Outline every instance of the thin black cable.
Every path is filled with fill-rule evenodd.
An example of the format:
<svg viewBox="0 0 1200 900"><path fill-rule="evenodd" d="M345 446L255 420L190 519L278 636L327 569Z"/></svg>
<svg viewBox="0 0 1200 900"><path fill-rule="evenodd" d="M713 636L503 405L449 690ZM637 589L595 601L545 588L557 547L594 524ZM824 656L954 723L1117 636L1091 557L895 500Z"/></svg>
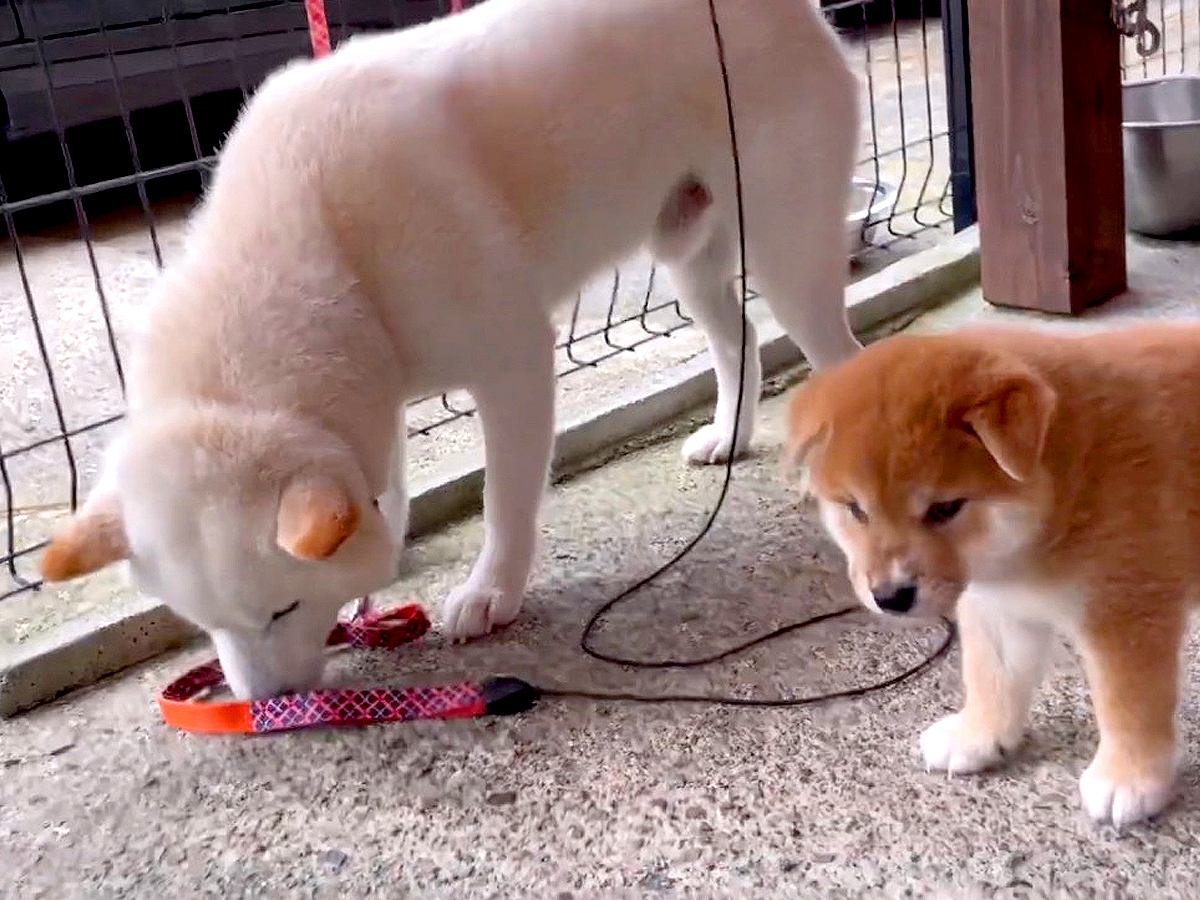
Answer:
<svg viewBox="0 0 1200 900"><path fill-rule="evenodd" d="M856 612L858 607L847 607L784 626L708 656L685 660L642 660L617 656L594 647L590 640L601 619L612 610L674 567L708 536L726 500L732 481L742 411L744 403L748 328L747 306L749 297L747 278L744 201L740 155L727 59L715 0L707 0L708 8L724 92L736 192L740 275L741 337L738 392L731 441L722 484L715 504L698 533L665 563L598 607L585 625L578 644L582 652L598 661L641 669L689 668L705 666L738 654L787 634ZM955 629L951 622L943 620L945 631L941 644L919 663L883 682L810 696L775 698L742 698L730 696L679 694L648 695L620 692L607 693L580 689L537 687L544 696L648 703L669 702L689 702L748 707L793 707L862 696L898 685L922 673L945 655L954 641Z"/></svg>

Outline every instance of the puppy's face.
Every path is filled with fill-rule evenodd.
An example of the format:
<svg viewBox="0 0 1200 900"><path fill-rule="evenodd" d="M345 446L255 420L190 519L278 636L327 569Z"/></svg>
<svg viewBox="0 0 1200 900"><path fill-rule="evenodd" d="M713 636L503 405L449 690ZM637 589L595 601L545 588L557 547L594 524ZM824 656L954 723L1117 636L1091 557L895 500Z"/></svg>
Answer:
<svg viewBox="0 0 1200 900"><path fill-rule="evenodd" d="M839 368L814 377L793 396L789 411L789 457L803 469L807 486L819 502L823 522L846 556L850 578L860 600L871 609L895 615L949 616L968 581L1002 579L1011 573L1036 535L1050 498L1040 459L1054 404L1054 394L1045 382L1017 358L988 350L982 342L952 336L885 339Z"/></svg>
<svg viewBox="0 0 1200 900"><path fill-rule="evenodd" d="M321 445L321 434L266 416L229 417L217 412L191 412L130 428L108 453L101 482L72 520L54 538L41 561L45 580L60 582L126 559L138 588L211 633L230 689L241 698L259 698L316 687L323 672L325 640L342 605L355 598L380 589L395 579L399 551L386 524L368 497L363 477L346 449Z"/></svg>

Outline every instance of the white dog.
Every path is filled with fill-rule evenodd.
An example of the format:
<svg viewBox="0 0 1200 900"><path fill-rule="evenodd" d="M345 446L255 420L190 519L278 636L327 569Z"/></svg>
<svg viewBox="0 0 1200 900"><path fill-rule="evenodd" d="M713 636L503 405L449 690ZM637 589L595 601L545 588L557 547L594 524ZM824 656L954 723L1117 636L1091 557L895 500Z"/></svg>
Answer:
<svg viewBox="0 0 1200 900"><path fill-rule="evenodd" d="M456 640L480 635L517 617L535 553L536 520L554 440L553 311L585 281L647 242L709 340L719 388L715 421L692 436L683 452L692 462L719 463L749 443L761 379L751 328L738 447L730 447L738 389L741 317L734 286L737 265L737 204L725 96L707 0L489 0L467 12L398 33L353 39L329 58L293 64L266 80L232 132L181 259L164 273L131 361L128 423L107 454L99 484L42 559L45 578L61 581L128 558L138 587L210 631L235 694L258 697L312 686L321 675L324 639L343 603L393 582L405 528L403 404L426 393L465 387L476 399L486 443L485 542L470 577L444 603L445 630ZM844 312L845 221L858 123L857 82L812 0L717 0L740 146L750 267L775 316L818 368L840 362L858 349Z"/></svg>

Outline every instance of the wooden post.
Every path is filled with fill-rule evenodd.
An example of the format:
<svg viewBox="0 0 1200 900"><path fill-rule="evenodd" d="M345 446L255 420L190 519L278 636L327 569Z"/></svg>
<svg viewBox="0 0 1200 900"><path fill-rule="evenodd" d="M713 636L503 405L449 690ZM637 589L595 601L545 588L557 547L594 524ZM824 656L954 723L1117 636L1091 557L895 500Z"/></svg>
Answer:
<svg viewBox="0 0 1200 900"><path fill-rule="evenodd" d="M1074 315L1123 291L1126 286L1125 230L1121 119L1120 36L1109 18L1108 0L969 0L976 192L981 242L982 287L985 298L994 304Z"/></svg>

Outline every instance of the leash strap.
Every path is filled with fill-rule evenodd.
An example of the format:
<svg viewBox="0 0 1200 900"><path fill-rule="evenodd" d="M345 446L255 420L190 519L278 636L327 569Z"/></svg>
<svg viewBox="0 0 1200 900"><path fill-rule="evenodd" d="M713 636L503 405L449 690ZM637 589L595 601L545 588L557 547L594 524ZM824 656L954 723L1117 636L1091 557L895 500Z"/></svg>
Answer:
<svg viewBox="0 0 1200 900"><path fill-rule="evenodd" d="M487 713L487 703L481 686L471 683L432 687L321 690L284 695L260 701L203 702L194 698L225 684L220 662L214 660L190 671L167 686L157 699L166 724L191 732L257 734L317 726L363 725L384 722L473 717ZM430 621L421 607L414 604L391 610L362 613L349 622L340 622L330 633L327 645L374 649L394 649L417 640L429 630Z"/></svg>
<svg viewBox="0 0 1200 900"><path fill-rule="evenodd" d="M423 687L320 690L284 695L258 701L203 701L195 698L225 684L220 662L213 660L188 672L165 687L157 699L165 724L186 731L200 733L262 734L325 726L355 726L419 720L448 720L493 715L510 715L529 710L541 694L538 690L520 679L499 677L482 681ZM429 618L420 606L412 604L386 611L368 612L364 601L354 619L337 624L328 637L327 646L393 650L421 638L431 628Z"/></svg>

